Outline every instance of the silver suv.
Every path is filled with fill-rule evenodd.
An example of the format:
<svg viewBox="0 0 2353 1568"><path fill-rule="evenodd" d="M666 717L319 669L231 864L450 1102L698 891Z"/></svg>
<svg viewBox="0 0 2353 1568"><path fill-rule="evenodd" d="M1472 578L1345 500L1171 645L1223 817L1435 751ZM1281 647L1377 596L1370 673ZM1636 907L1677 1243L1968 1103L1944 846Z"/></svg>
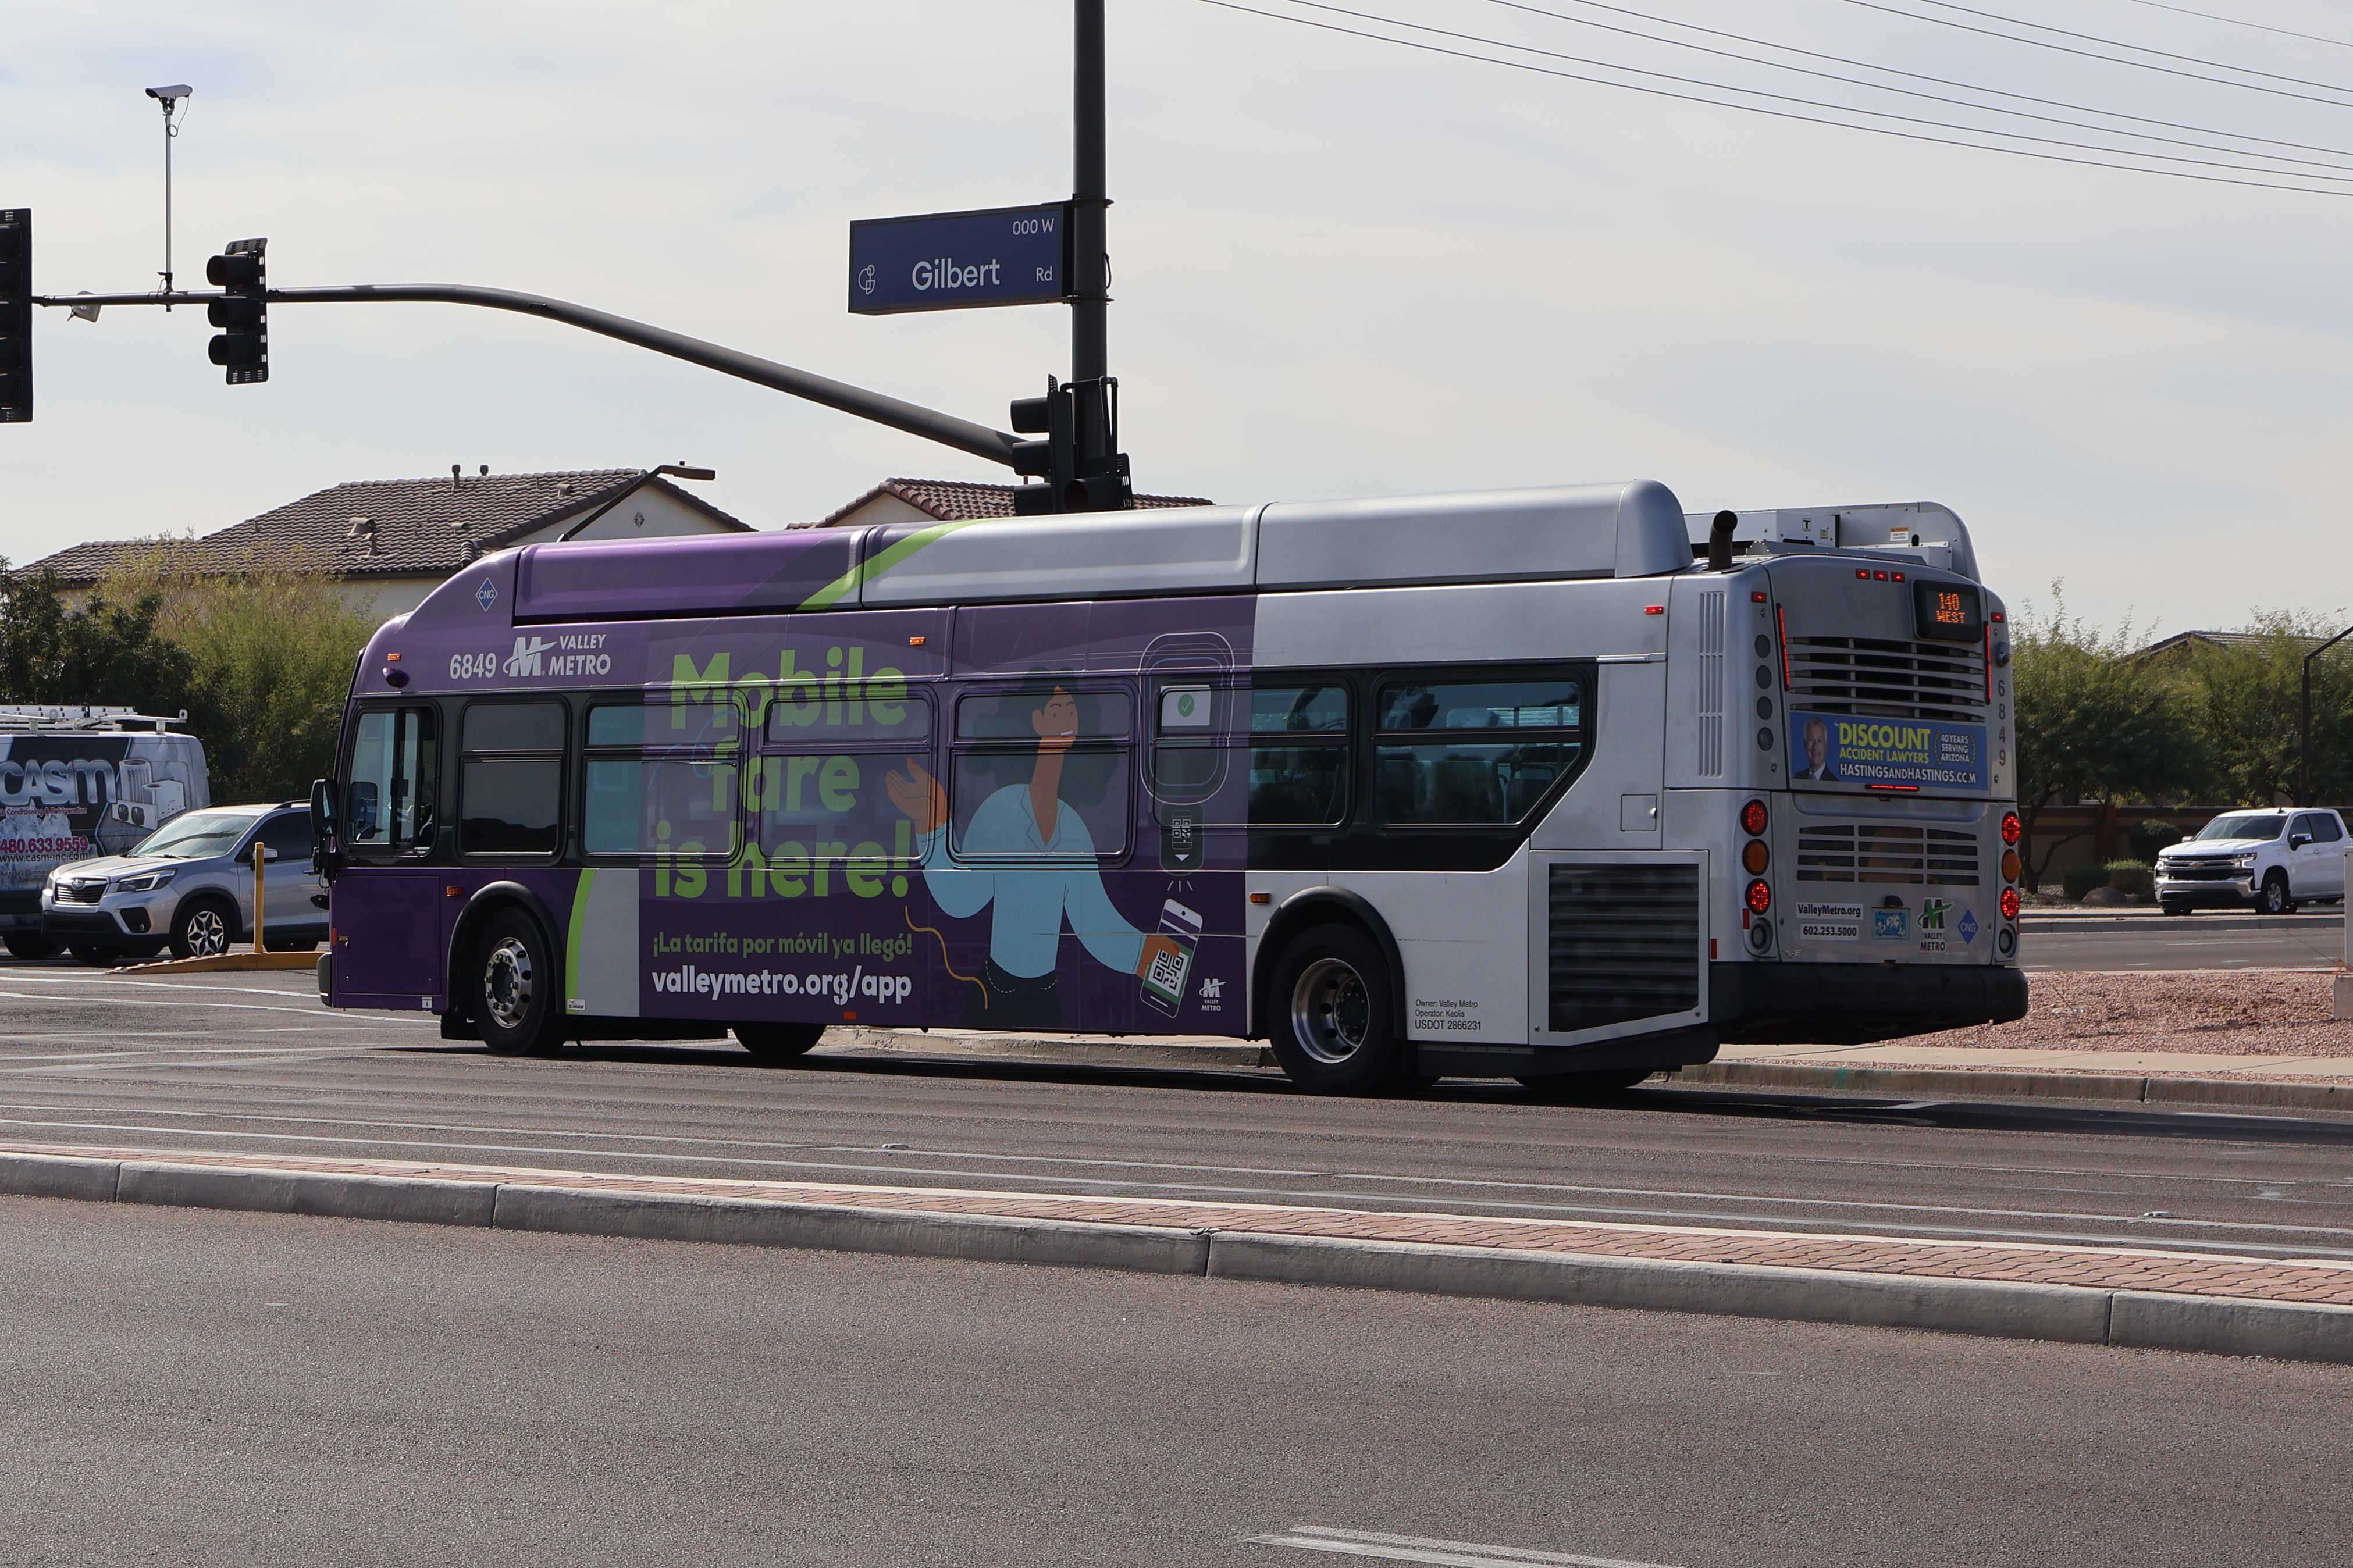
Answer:
<svg viewBox="0 0 2353 1568"><path fill-rule="evenodd" d="M41 893L42 933L65 944L76 958L90 964L113 964L153 956L167 944L177 957L214 956L251 937L254 889L253 857L257 844L264 850L264 940L271 949L307 950L326 936L325 883L311 865L314 844L307 802L203 808L175 817L122 855L67 863L50 873Z"/></svg>

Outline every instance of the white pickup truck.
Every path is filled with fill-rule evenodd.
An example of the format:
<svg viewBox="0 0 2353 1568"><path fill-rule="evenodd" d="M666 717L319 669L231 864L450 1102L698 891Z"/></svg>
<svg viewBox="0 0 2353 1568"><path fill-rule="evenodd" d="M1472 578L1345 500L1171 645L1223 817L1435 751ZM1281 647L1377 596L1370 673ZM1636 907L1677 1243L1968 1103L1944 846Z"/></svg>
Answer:
<svg viewBox="0 0 2353 1568"><path fill-rule="evenodd" d="M2166 915L2182 915L2200 906L2252 907L2266 914L2292 913L2300 902L2342 901L2346 893L2347 826L2337 811L2269 809L2230 812L2213 818L2195 837L2159 851L2155 867L2155 896Z"/></svg>

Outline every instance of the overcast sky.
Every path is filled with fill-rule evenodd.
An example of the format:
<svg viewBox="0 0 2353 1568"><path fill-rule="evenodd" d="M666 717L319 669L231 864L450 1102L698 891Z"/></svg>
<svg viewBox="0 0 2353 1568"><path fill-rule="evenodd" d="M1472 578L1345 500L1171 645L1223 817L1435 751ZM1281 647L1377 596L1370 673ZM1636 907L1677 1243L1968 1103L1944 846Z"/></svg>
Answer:
<svg viewBox="0 0 2353 1568"><path fill-rule="evenodd" d="M1791 122L1411 51L1181 0L1111 0L1112 351L1139 488L1243 501L1655 477L1694 510L1936 499L1968 520L1987 576L2016 604L2063 578L2073 608L2172 630L2239 624L2257 606L2353 606L2353 528L2346 524L2353 200L2106 172ZM1057 306L869 319L845 313L846 226L852 218L1060 198L1071 186L1066 0L727 4L118 4L10 8L0 67L0 203L37 211L37 282L47 291L145 289L161 265L161 130L144 85L195 84L176 162L178 269L188 286L219 241L266 234L274 284L463 280L549 293L691 332L988 422L1068 363L1068 313ZM1002 479L988 464L607 341L526 319L434 305L276 309L269 384L231 389L206 361L201 314L121 308L94 326L40 312L38 422L0 429L0 553L20 562L83 540L222 526L341 479L691 461L718 469L710 498L762 528L819 516L888 475ZM1626 0L1633 9L1924 73L2250 135L2353 150L2353 94L2273 81L2321 105L2033 49L1840 0ZM1485 0L1335 0L1354 9L1652 69L1983 125L1984 116L1644 43ZM2353 49L2199 19L2140 0L1970 0L2047 25L2353 89ZM2190 7L2353 40L2353 19L2323 0L2184 0ZM1537 0L1546 9L1662 32L1577 0ZM1992 26L1931 0L1886 0L1895 8ZM2010 130L2090 141L2076 130L2009 121ZM1247 4L1361 27L1281 0Z"/></svg>

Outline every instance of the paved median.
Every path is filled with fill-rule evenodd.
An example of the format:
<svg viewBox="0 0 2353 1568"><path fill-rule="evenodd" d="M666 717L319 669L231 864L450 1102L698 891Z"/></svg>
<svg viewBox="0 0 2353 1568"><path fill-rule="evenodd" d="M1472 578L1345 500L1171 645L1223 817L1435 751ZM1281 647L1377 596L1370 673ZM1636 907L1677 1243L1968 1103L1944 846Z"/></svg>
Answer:
<svg viewBox="0 0 2353 1568"><path fill-rule="evenodd" d="M956 1189L709 1180L455 1164L20 1145L0 1150L0 1194L685 1241L702 1241L1056 1265L1884 1327L2353 1363L2353 1264L2177 1251L1641 1225Z"/></svg>

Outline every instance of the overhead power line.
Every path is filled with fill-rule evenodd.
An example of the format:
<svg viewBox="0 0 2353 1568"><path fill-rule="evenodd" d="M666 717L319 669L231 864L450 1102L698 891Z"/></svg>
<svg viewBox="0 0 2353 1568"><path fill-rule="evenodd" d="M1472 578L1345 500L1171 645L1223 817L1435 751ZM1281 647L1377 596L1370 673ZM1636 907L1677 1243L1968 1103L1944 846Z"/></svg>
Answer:
<svg viewBox="0 0 2353 1568"><path fill-rule="evenodd" d="M1693 87L1848 114L2012 141L2169 163L2333 183L2353 183L2353 174L2330 174L2264 168L2225 160L2214 160L2084 142L1864 108L1621 64L1409 21L1316 0L1287 0L1292 5L1455 40Z"/></svg>
<svg viewBox="0 0 2353 1568"><path fill-rule="evenodd" d="M1489 0L1493 4L1507 9L1713 56L1891 94L1963 108L1976 112L2007 116L2096 132L2232 154L2234 158L2260 158L2280 163L2305 164L2315 168L2346 170L2348 164L2298 157L2125 129L2095 122L1977 102L1970 100L1845 75L1595 20L1512 0ZM1670 26L1689 26L1668 18L1654 18L1611 5L1598 7L1624 16L1635 16ZM2334 152L2340 158L2353 158L2353 150L2315 148L2306 150ZM1851 62L1868 71L1886 68L1862 62ZM1989 90L1966 84L1952 83L1967 91ZM1758 40L1758 47L1785 48L1786 47ZM2208 131L2203 134L2230 137L2230 132ZM2101 115L2106 111L2085 108L2081 112ZM2297 171L2276 170L2271 173L2290 174ZM1303 5L1313 0L1293 0ZM1712 33L1715 29L1696 29Z"/></svg>
<svg viewBox="0 0 2353 1568"><path fill-rule="evenodd" d="M2196 133L2353 158L2353 150L2261 136L2134 114L1935 76L1778 42L1634 10L1600 0L1568 0L1569 4L1766 48L1972 92ZM1508 0L1489 0L1494 4L1577 23L1584 19Z"/></svg>
<svg viewBox="0 0 2353 1568"><path fill-rule="evenodd" d="M2192 71L2084 49L2039 38L2025 37L1944 17L1931 16L1868 0L1846 0L1847 4L1919 22L2153 72L2236 88L2244 90L2343 108L2353 108L2353 102ZM2316 83L2333 91L2353 93L2353 89ZM1935 5L1941 0L1925 0ZM2031 27L2036 24L2019 23ZM2216 68L2237 69L2227 66Z"/></svg>
<svg viewBox="0 0 2353 1568"><path fill-rule="evenodd" d="M2337 197L2353 195L2353 192L2270 181L2242 179L2008 147L1810 115L1552 68L1525 61L1502 58L1245 5L1234 0L1198 0L1200 4L1324 31L1529 73L1775 118L1922 142L1950 146L2037 160L2205 183ZM2281 174L2289 180L2300 177L2283 171L2249 171ZM2160 154L2121 153L2125 156L2153 158ZM2085 148L2089 151L2117 153L2116 149ZM1605 65L1600 68L1627 69Z"/></svg>
<svg viewBox="0 0 2353 1568"><path fill-rule="evenodd" d="M1956 0L1916 0L1916 3L2044 32L2175 60L2343 93L2353 93L2353 88L2250 68L2055 26L1957 4Z"/></svg>
<svg viewBox="0 0 2353 1568"><path fill-rule="evenodd" d="M2129 3L2172 13L2353 50L2353 42L2312 34L2165 3L2161 0L2128 0Z"/></svg>

